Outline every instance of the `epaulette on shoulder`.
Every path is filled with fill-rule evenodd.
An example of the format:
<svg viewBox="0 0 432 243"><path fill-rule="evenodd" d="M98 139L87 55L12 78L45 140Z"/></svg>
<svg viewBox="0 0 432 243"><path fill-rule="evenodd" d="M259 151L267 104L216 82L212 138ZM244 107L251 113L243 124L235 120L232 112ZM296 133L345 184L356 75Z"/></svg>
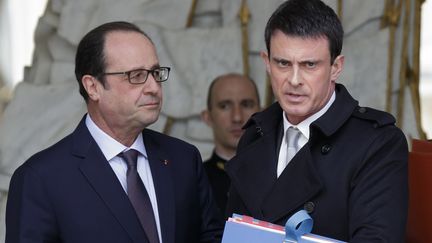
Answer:
<svg viewBox="0 0 432 243"><path fill-rule="evenodd" d="M256 119L256 117L258 113L254 113L249 119L246 123L242 128L243 129L247 130L246 131L244 135L245 136L247 136L248 134L258 134L261 136L263 136L263 132L261 127L258 123ZM256 128L253 130L249 129L249 128L253 126ZM249 132L247 131L249 130Z"/></svg>
<svg viewBox="0 0 432 243"><path fill-rule="evenodd" d="M243 126L242 129L245 129L254 124L256 124L255 117L257 113L253 113L255 114L252 114L250 118L248 120Z"/></svg>
<svg viewBox="0 0 432 243"><path fill-rule="evenodd" d="M356 107L355 112L354 110L353 116L354 116L361 119L366 120L373 122L373 126L376 127L381 127L395 124L395 118L390 114L386 112L367 107Z"/></svg>

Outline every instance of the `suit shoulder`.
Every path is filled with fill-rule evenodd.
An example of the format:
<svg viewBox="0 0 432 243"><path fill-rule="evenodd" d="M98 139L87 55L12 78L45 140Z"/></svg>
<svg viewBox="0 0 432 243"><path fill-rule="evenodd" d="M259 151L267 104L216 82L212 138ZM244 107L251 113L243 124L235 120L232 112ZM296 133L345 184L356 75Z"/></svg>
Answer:
<svg viewBox="0 0 432 243"><path fill-rule="evenodd" d="M377 128L392 125L394 125L396 121L394 117L390 114L386 112L375 109L368 107L362 107L358 106L354 111L352 115L353 117L366 121L373 123L373 126Z"/></svg>
<svg viewBox="0 0 432 243"><path fill-rule="evenodd" d="M68 135L56 143L34 154L22 164L36 169L47 168L60 162L65 160L65 156L70 155L71 140L70 139L72 136Z"/></svg>
<svg viewBox="0 0 432 243"><path fill-rule="evenodd" d="M69 134L69 135L63 138L52 145L43 150L36 154L38 154L41 156L47 155L51 156L55 155L60 156L64 156L64 154L61 154L67 151L68 152L70 151L72 144L72 134Z"/></svg>
<svg viewBox="0 0 432 243"><path fill-rule="evenodd" d="M172 147L172 146L176 147L180 147L183 149L190 149L197 150L197 148L193 145L185 141L165 134L149 129L145 129L142 135L146 138L147 137L152 139L163 146L168 147Z"/></svg>

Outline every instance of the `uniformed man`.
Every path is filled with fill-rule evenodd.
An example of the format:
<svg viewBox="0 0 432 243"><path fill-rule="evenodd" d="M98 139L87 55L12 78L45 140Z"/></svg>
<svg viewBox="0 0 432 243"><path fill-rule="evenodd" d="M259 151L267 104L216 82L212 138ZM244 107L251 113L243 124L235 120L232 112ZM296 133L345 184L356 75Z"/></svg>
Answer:
<svg viewBox="0 0 432 243"><path fill-rule="evenodd" d="M287 0L273 13L266 26L265 37L267 50L262 55L277 102L263 111L256 114L247 122L246 130L239 143L236 156L226 166L231 179L231 187L227 207L227 215L234 213L249 215L255 218L283 225L291 215L302 209L307 209L314 221L312 233L351 242L404 242L408 195L407 170L408 149L405 136L395 125L395 120L390 114L369 108L360 107L342 84L335 83L343 69L345 59L341 54L343 38L342 26L335 12L320 0Z"/></svg>
<svg viewBox="0 0 432 243"><path fill-rule="evenodd" d="M226 161L232 158L235 154L238 142L243 132L242 127L252 114L260 110L258 92L255 83L249 78L240 74L234 73L229 73L218 77L212 82L208 90L207 105L207 109L202 112L202 120L211 127L213 131L215 147L212 156L209 160L205 161L204 166L215 195L215 199L222 212L224 213L230 181L224 169Z"/></svg>

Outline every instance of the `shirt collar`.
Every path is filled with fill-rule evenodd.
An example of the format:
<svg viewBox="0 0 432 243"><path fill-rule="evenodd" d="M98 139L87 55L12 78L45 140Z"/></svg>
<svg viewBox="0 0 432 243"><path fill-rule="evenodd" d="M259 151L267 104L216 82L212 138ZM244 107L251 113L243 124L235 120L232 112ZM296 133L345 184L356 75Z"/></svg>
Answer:
<svg viewBox="0 0 432 243"><path fill-rule="evenodd" d="M230 158L226 158L223 156L219 155L216 151L217 150L213 150L213 154L212 157L216 160L222 161L225 162L229 160L230 160Z"/></svg>
<svg viewBox="0 0 432 243"><path fill-rule="evenodd" d="M108 162L109 161L122 152L126 151L130 149L134 149L138 151L147 159L147 154L144 146L143 137L142 133L139 134L134 142L131 147L127 147L122 144L110 136L97 126L91 118L87 113L85 122L88 129L90 133L94 139L104 155Z"/></svg>
<svg viewBox="0 0 432 243"><path fill-rule="evenodd" d="M309 139L310 133L309 127L311 123L318 119L319 118L328 110L335 100L336 93L333 91L332 95L326 105L317 112L307 118L303 121L296 125L291 124L288 120L287 120L285 111L283 111L283 118L284 132L286 133L287 129L292 126L298 128L304 136L308 139Z"/></svg>

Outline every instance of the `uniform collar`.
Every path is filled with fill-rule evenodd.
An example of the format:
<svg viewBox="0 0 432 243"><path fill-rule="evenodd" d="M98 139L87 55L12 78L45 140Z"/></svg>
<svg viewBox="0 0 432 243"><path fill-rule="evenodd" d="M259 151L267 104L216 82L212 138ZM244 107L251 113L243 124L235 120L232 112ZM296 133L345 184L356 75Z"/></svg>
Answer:
<svg viewBox="0 0 432 243"><path fill-rule="evenodd" d="M220 161L224 163L229 160L227 159L225 159L217 154L215 150L214 150L212 155L211 160L218 161Z"/></svg>

